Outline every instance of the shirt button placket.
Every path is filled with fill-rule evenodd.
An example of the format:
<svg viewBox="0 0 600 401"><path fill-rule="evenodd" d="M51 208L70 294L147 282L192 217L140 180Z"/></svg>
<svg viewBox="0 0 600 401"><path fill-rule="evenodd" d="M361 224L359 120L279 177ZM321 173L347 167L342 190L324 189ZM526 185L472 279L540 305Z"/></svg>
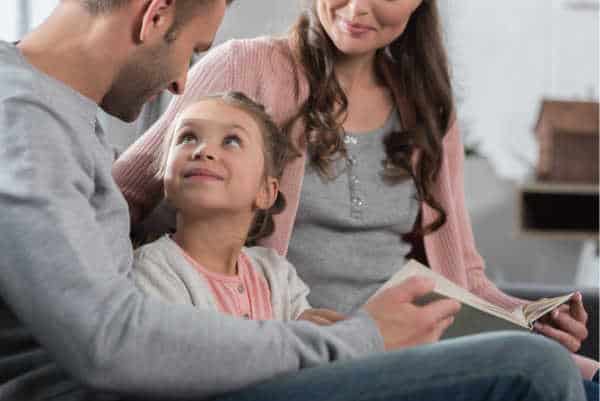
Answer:
<svg viewBox="0 0 600 401"><path fill-rule="evenodd" d="M347 166L347 171L349 183L350 205L351 217L357 219L362 217L363 208L367 205L360 193L360 180L357 174L357 157L353 153L354 149L348 149ZM358 137L351 135L346 135L344 138L344 143L349 147L358 144Z"/></svg>

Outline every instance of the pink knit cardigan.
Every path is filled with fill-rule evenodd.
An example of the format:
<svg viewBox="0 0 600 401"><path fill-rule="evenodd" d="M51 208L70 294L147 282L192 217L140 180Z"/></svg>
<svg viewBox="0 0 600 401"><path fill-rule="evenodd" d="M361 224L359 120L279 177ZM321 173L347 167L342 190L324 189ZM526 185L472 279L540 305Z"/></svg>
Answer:
<svg viewBox="0 0 600 401"><path fill-rule="evenodd" d="M300 68L289 57L290 49L287 39L262 38L230 41L212 50L190 70L187 91L172 102L163 116L118 159L113 168L113 175L128 201L133 222L137 222L157 205L162 197L162 182L155 177L156 169L155 161L162 143L162 138L177 114L187 105L207 94L234 90L243 92L264 105L277 123L282 124L297 112L299 106L308 95L308 87L300 73L300 86L295 86L295 71ZM491 302L510 309L524 302L500 291L485 275L483 258L477 252L464 200L463 173L464 152L458 128L454 122L443 141L444 151L443 164L433 194L447 212L447 221L440 229L424 238L425 250L430 268ZM262 245L274 248L282 255L286 254L298 207L304 172L305 154L288 164L281 182L281 190L287 199L288 205L284 212L276 217L276 231L272 236L263 241ZM422 204L422 223L427 226L435 219L436 213L427 204ZM293 139L298 140L303 132L299 123L292 133ZM405 110L401 97L396 92L395 97L399 111ZM407 118L401 111L403 121Z"/></svg>

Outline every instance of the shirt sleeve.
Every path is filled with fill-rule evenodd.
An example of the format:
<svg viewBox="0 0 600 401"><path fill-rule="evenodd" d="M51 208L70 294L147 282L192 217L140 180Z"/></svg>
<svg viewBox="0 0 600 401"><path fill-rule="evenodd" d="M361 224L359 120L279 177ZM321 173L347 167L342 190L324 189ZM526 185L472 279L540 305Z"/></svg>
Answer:
<svg viewBox="0 0 600 401"><path fill-rule="evenodd" d="M464 193L464 150L456 118L450 128L444 140L444 149L448 165L448 175L451 181L449 188L453 197L453 207L451 212L455 214L455 220L458 224L463 255L466 271L469 290L488 301L506 308L510 310L527 301L516 298L504 293L493 284L485 274L483 259L477 250L472 230L471 222L465 204Z"/></svg>
<svg viewBox="0 0 600 401"><path fill-rule="evenodd" d="M78 137L68 137L61 117L45 105L17 99L0 101L0 226L3 230L0 241L3 254L0 260L0 296L63 370L90 389L134 397L168 399L186 398L201 399L236 390L281 374L336 360L348 359L383 349L383 343L374 322L364 314L332 326L320 327L300 322L248 321L199 310L187 305L170 304L141 293L128 276L130 264L118 264L113 251L117 245L99 224L91 200L95 190L94 171L97 167L92 152L84 146L74 151ZM81 132L76 135L93 135L93 132Z"/></svg>
<svg viewBox="0 0 600 401"><path fill-rule="evenodd" d="M290 313L291 311L290 319L294 320L298 318L301 313L306 310L312 308L307 298L310 291L309 288L299 276L296 271L295 267L288 261L284 258L280 256L282 259L282 264L284 264L287 271L287 283L289 290L289 295Z"/></svg>

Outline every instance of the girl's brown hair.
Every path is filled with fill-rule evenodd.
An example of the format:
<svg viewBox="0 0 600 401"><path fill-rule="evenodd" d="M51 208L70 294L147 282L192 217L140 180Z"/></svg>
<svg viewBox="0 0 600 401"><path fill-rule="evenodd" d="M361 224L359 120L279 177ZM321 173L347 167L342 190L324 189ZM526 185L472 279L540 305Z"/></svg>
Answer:
<svg viewBox="0 0 600 401"><path fill-rule="evenodd" d="M231 91L201 97L198 101L209 100L217 100L248 113L257 123L262 135L265 164L264 171L264 177L273 177L280 180L283 174L285 166L293 153L292 148L287 136L283 135L263 106L240 92ZM286 205L285 197L279 190L274 204L268 209L261 209L257 211L247 236L245 246L254 246L260 239L270 236L274 231L275 225L273 216L282 212ZM176 119L168 133L164 138L160 154L157 160L157 177L162 180L164 176L170 147L175 133Z"/></svg>
<svg viewBox="0 0 600 401"><path fill-rule="evenodd" d="M386 157L383 174L388 180L395 182L411 177L415 183L418 199L426 203L438 212L436 220L426 227L416 229L421 235L435 231L446 222L446 213L432 194L432 188L442 165L443 148L442 139L450 125L454 107L446 53L443 42L436 0L423 0L411 17L404 32L387 47L376 52L377 73L381 81L388 84L394 96L396 103L405 105L400 111L403 131L389 133L384 140ZM344 131L342 125L347 112L348 100L334 72L335 60L339 51L324 30L319 20L313 0L313 5L303 12L291 32L293 56L308 80L309 94L299 111L283 128L288 133L299 119L305 124L305 139L310 160L318 169L323 177L327 177L331 161L340 155L346 156L346 149L343 142ZM415 165L411 164L411 157L418 148L421 154ZM296 87L300 86L297 78Z"/></svg>

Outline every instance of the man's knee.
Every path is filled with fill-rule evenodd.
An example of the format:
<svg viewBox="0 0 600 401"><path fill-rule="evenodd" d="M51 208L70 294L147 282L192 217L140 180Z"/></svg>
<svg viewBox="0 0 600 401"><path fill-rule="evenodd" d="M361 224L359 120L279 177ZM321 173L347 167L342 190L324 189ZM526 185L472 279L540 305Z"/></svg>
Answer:
<svg viewBox="0 0 600 401"><path fill-rule="evenodd" d="M510 375L523 377L530 381L532 387L546 394L554 394L559 398L572 399L571 395L580 391L581 379L579 372L569 352L561 345L540 335L516 332L499 334L499 340L503 343L502 348L505 353L503 360L503 369Z"/></svg>

